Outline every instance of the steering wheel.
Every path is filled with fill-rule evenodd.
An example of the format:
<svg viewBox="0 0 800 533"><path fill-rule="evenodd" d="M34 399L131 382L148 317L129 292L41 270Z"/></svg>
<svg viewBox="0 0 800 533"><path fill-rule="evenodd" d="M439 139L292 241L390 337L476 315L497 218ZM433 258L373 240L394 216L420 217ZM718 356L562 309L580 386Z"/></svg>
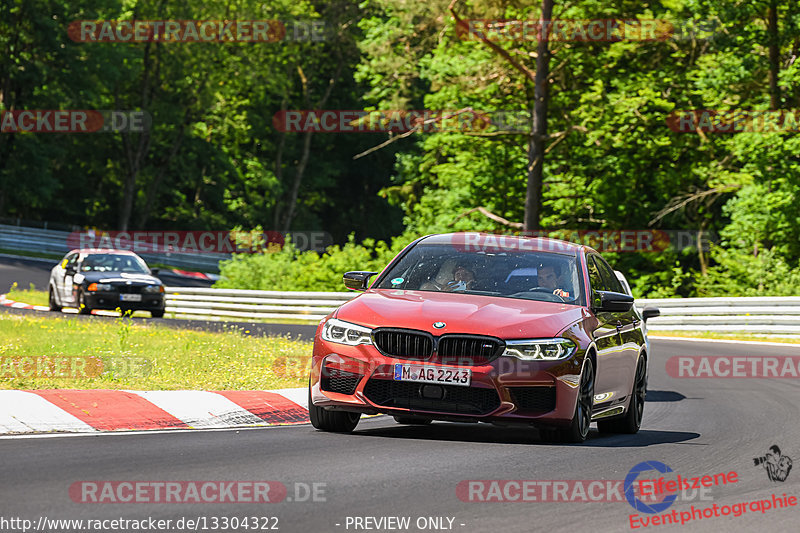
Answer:
<svg viewBox="0 0 800 533"><path fill-rule="evenodd" d="M562 302L568 301L562 296L553 292L555 289L538 286L529 289L529 292L543 292L560 298Z"/></svg>

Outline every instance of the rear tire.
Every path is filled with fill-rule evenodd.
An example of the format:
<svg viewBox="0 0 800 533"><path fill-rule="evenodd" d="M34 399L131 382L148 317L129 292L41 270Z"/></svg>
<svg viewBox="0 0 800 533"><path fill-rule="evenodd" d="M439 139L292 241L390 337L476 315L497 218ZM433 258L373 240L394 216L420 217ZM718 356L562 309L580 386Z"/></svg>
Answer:
<svg viewBox="0 0 800 533"><path fill-rule="evenodd" d="M165 310L160 310L156 311L151 311L151 317L154 318L163 318L164 314L165 314Z"/></svg>
<svg viewBox="0 0 800 533"><path fill-rule="evenodd" d="M394 420L399 424L408 425L427 425L431 424L432 420L427 418L418 417L402 416L393 416Z"/></svg>
<svg viewBox="0 0 800 533"><path fill-rule="evenodd" d="M83 315L90 315L92 310L92 309L85 305L85 299L82 291L79 291L78 296L78 300L77 304L78 304L79 313Z"/></svg>
<svg viewBox="0 0 800 533"><path fill-rule="evenodd" d="M647 382L646 377L646 361L644 356L639 358L629 406L627 411L622 417L613 419L598 421L598 429L601 433L610 434L635 434L639 431L641 424L646 395Z"/></svg>
<svg viewBox="0 0 800 533"><path fill-rule="evenodd" d="M58 305L56 301L54 292L52 287L50 287L48 300L49 306L49 310L52 312L61 312L62 306Z"/></svg>
<svg viewBox="0 0 800 533"><path fill-rule="evenodd" d="M313 427L319 430L330 432L345 433L349 433L353 431L357 425L360 419L360 413L354 413L342 411L328 411L322 408L314 405L311 396L311 387L309 383L308 409L310 421Z"/></svg>

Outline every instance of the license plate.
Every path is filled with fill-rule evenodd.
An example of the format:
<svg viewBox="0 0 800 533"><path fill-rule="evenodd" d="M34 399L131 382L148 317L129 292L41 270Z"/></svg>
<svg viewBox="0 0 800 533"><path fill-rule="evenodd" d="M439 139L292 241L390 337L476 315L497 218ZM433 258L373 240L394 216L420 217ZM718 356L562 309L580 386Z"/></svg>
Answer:
<svg viewBox="0 0 800 533"><path fill-rule="evenodd" d="M444 384L463 386L470 386L471 382L471 370L459 368L422 365L416 365L394 364L394 371L393 380L398 381L405 381Z"/></svg>
<svg viewBox="0 0 800 533"><path fill-rule="evenodd" d="M120 301L138 302L142 301L142 295L140 294L120 294Z"/></svg>

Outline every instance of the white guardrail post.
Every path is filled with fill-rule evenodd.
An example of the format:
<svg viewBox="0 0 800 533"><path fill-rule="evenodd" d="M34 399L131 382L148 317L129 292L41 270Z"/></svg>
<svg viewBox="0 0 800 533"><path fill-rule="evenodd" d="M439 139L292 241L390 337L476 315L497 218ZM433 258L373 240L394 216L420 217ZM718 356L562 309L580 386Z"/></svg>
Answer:
<svg viewBox="0 0 800 533"><path fill-rule="evenodd" d="M653 332L670 330L736 332L789 335L800 335L800 297L751 297L733 298L712 298L637 299L636 304L638 308L655 307L660 309L661 316L648 319L648 329ZM291 292L183 287L167 287L167 312L179 317L214 319L287 319L311 322L317 322L337 307L357 296L359 292Z"/></svg>

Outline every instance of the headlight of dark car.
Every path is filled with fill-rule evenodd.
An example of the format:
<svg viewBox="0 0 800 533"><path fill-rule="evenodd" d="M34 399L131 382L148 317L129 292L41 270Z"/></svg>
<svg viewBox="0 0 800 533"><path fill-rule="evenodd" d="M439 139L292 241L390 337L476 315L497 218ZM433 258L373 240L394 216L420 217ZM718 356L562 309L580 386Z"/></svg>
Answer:
<svg viewBox="0 0 800 533"><path fill-rule="evenodd" d="M559 360L568 358L575 353L577 346L573 341L563 338L554 338L551 339L512 340L506 342L506 347L503 355L515 357L519 359L528 361L539 360Z"/></svg>
<svg viewBox="0 0 800 533"><path fill-rule="evenodd" d="M112 291L114 288L112 284L104 283L91 283L86 289L91 292L100 291Z"/></svg>
<svg viewBox="0 0 800 533"><path fill-rule="evenodd" d="M371 337L372 330L366 327L335 319L330 319L324 324L321 336L323 340L330 342L354 346L362 344L372 344Z"/></svg>
<svg viewBox="0 0 800 533"><path fill-rule="evenodd" d="M162 285L150 285L143 287L142 292L145 293L161 293L165 292L164 286Z"/></svg>

